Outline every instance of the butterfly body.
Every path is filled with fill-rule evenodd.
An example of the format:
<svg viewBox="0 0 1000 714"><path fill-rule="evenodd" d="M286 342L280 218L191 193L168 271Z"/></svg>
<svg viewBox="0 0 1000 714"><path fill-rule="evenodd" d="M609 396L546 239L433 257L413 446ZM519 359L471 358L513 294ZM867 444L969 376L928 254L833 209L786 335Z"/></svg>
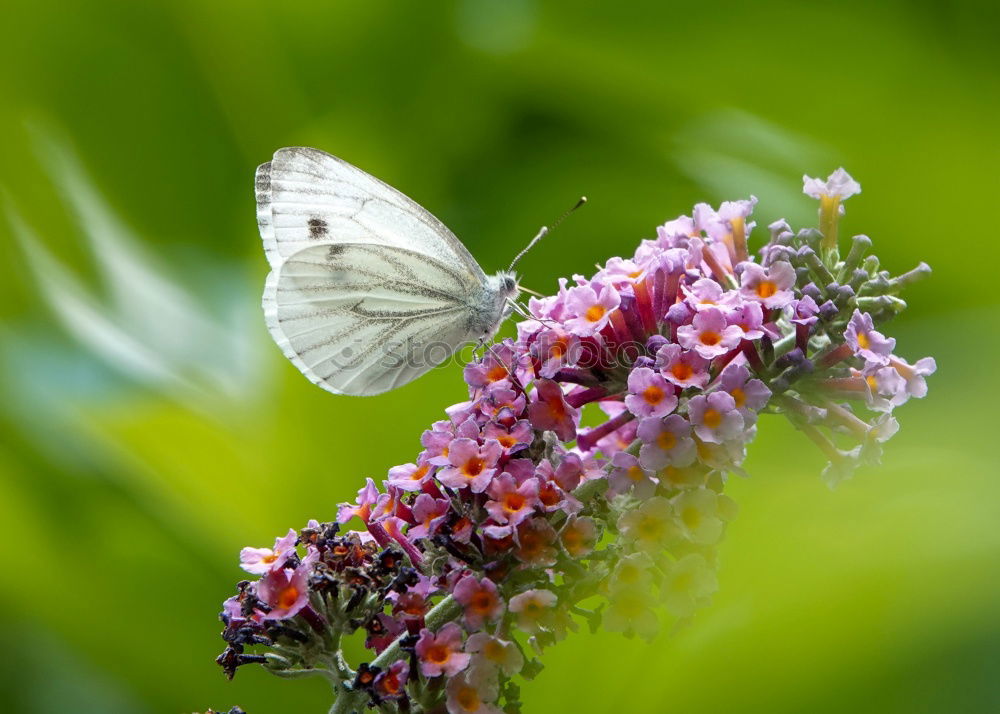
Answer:
<svg viewBox="0 0 1000 714"><path fill-rule="evenodd" d="M272 271L265 282L263 305L269 331L286 356L313 382L336 394L373 395L401 386L447 359L464 344L490 339L507 315L518 290L515 276L507 271L487 276L461 242L435 217L399 192L344 161L316 149L288 148L277 151L272 161L259 166L256 177L258 224Z"/></svg>

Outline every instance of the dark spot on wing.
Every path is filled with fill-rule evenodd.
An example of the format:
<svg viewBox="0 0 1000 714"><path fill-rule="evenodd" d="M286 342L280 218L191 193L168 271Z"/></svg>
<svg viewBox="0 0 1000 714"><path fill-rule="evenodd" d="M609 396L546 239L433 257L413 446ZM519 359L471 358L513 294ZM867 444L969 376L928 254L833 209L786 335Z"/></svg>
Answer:
<svg viewBox="0 0 1000 714"><path fill-rule="evenodd" d="M325 220L321 218L315 217L308 220L310 235L313 239L319 239L323 237L327 234L328 226Z"/></svg>
<svg viewBox="0 0 1000 714"><path fill-rule="evenodd" d="M340 255L344 253L348 246L341 244L333 244L328 247L328 250L326 256L326 262L333 263Z"/></svg>

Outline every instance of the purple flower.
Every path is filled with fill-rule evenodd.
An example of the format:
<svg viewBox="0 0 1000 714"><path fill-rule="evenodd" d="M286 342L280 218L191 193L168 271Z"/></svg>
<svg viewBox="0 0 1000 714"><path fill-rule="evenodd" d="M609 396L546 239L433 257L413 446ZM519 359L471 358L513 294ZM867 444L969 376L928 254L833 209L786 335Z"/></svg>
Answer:
<svg viewBox="0 0 1000 714"><path fill-rule="evenodd" d="M790 322L800 325L811 326L818 322L819 307L813 298L808 295L806 295L794 303L794 311Z"/></svg>
<svg viewBox="0 0 1000 714"><path fill-rule="evenodd" d="M486 622L495 620L503 614L505 607L503 600L499 596L496 585L488 578L478 579L470 574L460 579L453 590L454 599L463 606L465 622L469 631L481 630Z"/></svg>
<svg viewBox="0 0 1000 714"><path fill-rule="evenodd" d="M702 278L695 281L690 287L682 286L688 305L698 311L710 308L716 308L732 304L733 295L725 292L720 284L711 278Z"/></svg>
<svg viewBox="0 0 1000 714"><path fill-rule="evenodd" d="M561 388L558 383L547 379L540 379L535 382L535 399L528 405L528 414L532 425L540 431L553 430L561 441L571 441L576 436L576 428L579 418L579 411L572 407L566 402Z"/></svg>
<svg viewBox="0 0 1000 714"><path fill-rule="evenodd" d="M691 325L681 326L677 332L678 340L683 347L694 350L706 360L726 353L738 345L743 337L743 332L741 328L735 325L729 325L723 312L716 308L709 308L696 314Z"/></svg>
<svg viewBox="0 0 1000 714"><path fill-rule="evenodd" d="M372 478L367 478L365 486L358 491L355 504L341 503L338 508L337 523L345 523L356 516L367 524L371 514L372 507L376 505L380 494Z"/></svg>
<svg viewBox="0 0 1000 714"><path fill-rule="evenodd" d="M747 299L759 302L767 309L781 308L789 304L795 297L792 289L795 285L796 277L795 271L791 264L785 261L775 261L765 268L755 263L747 262L742 263L741 283L740 292Z"/></svg>
<svg viewBox="0 0 1000 714"><path fill-rule="evenodd" d="M640 448L639 460L642 467L651 471L657 471L669 465L681 467L691 464L695 457L695 445L690 436L690 425L681 415L674 414L664 418L651 418L642 420L637 430L637 436L643 442Z"/></svg>
<svg viewBox="0 0 1000 714"><path fill-rule="evenodd" d="M652 478L652 474L641 466L638 458L634 455L624 451L620 451L613 456L611 460L612 468L609 473L608 481L611 491L616 494L624 493L633 490L637 498L647 498L655 492L656 483Z"/></svg>
<svg viewBox="0 0 1000 714"><path fill-rule="evenodd" d="M241 550L240 557L240 565L247 572L260 575L264 574L273 569L281 569L289 557L295 553L295 546L299 536L294 529L290 529L286 535L276 539L273 548L258 548L246 547Z"/></svg>
<svg viewBox="0 0 1000 714"><path fill-rule="evenodd" d="M828 178L825 182L819 179L803 175L803 192L813 198L820 199L826 197L842 201L861 192L861 186L842 168L837 168Z"/></svg>
<svg viewBox="0 0 1000 714"><path fill-rule="evenodd" d="M729 312L727 318L729 324L737 326L743 331L743 339L756 340L764 336L763 321L763 310L760 303L751 301L743 303Z"/></svg>
<svg viewBox="0 0 1000 714"><path fill-rule="evenodd" d="M497 440L504 449L504 454L508 455L519 451L530 445L534 438L534 434L530 422L525 419L519 419L509 428L495 422L489 422L483 429L482 434L484 438Z"/></svg>
<svg viewBox="0 0 1000 714"><path fill-rule="evenodd" d="M415 647L421 674L426 677L435 677L444 674L450 678L467 667L472 656L462 652L462 630L458 624L452 622L443 626L436 635L426 628L422 629Z"/></svg>
<svg viewBox="0 0 1000 714"><path fill-rule="evenodd" d="M733 396L725 392L718 391L707 395L700 395L692 398L688 403L688 413L696 435L703 441L713 443L722 443L735 438L741 434L744 426L744 419L737 409Z"/></svg>
<svg viewBox="0 0 1000 714"><path fill-rule="evenodd" d="M492 499L485 504L486 510L495 521L501 524L517 525L530 516L533 512L538 500L539 482L532 478L519 485L509 473L503 473L490 484L488 493Z"/></svg>
<svg viewBox="0 0 1000 714"><path fill-rule="evenodd" d="M646 366L632 370L627 381L629 394L625 398L625 403L630 412L638 417L655 417L664 416L673 411L677 404L677 399L674 393L674 388L659 374Z"/></svg>
<svg viewBox="0 0 1000 714"><path fill-rule="evenodd" d="M289 619L299 613L308 604L308 590L307 581L310 564L302 563L296 569L285 568L270 570L257 584L257 596L272 609L263 617L267 620Z"/></svg>
<svg viewBox="0 0 1000 714"><path fill-rule="evenodd" d="M591 336L600 331L607 323L613 310L617 309L620 303L620 297L618 293L611 285L606 284L602 286L599 295L591 286L578 286L569 289L567 297L567 307L576 316L565 322L566 328L572 333L582 337Z"/></svg>
<svg viewBox="0 0 1000 714"><path fill-rule="evenodd" d="M488 440L481 446L473 439L465 438L458 438L453 440L448 448L448 466L441 470L437 477L445 486L458 489L468 486L475 494L485 490L496 470L495 466L503 451L498 441L492 439Z"/></svg>
<svg viewBox="0 0 1000 714"><path fill-rule="evenodd" d="M409 663L405 660L397 660L386 670L378 674L373 683L373 691L380 700L393 700L401 698L405 692L405 686L409 677Z"/></svg>
<svg viewBox="0 0 1000 714"><path fill-rule="evenodd" d="M925 376L932 374L936 371L936 361L930 357L920 359L913 365L909 365L905 360L892 356L889 363L903 378L906 382L906 391L909 396L922 399L927 393L927 388Z"/></svg>
<svg viewBox="0 0 1000 714"><path fill-rule="evenodd" d="M426 493L420 493L414 502L412 508L413 518L417 525L411 526L407 533L408 537L412 539L424 538L435 533L440 526L447 518L450 508L450 501L446 499L437 499Z"/></svg>
<svg viewBox="0 0 1000 714"><path fill-rule="evenodd" d="M493 668L470 668L470 669L450 679L445 687L446 697L446 709L449 714L503 714L502 710L494 704L499 694L497 679Z"/></svg>
<svg viewBox="0 0 1000 714"><path fill-rule="evenodd" d="M741 364L730 364L721 374L719 380L719 387L732 396L737 409L758 411L766 405L771 396L771 391L760 379L750 379L750 373L746 366Z"/></svg>
<svg viewBox="0 0 1000 714"><path fill-rule="evenodd" d="M854 350L855 354L863 358L868 362L884 365L889 364L889 358L895 346L895 339L886 337L874 329L873 321L870 315L855 309L844 333L844 337L848 345Z"/></svg>
<svg viewBox="0 0 1000 714"><path fill-rule="evenodd" d="M660 348L656 353L655 366L668 381L682 388L691 387L703 387L709 380L708 361L696 352L684 350L678 344L668 343Z"/></svg>
<svg viewBox="0 0 1000 714"><path fill-rule="evenodd" d="M404 491L420 491L425 483L430 477L431 465L419 458L420 464L409 463L391 468L388 473L388 478L384 485Z"/></svg>

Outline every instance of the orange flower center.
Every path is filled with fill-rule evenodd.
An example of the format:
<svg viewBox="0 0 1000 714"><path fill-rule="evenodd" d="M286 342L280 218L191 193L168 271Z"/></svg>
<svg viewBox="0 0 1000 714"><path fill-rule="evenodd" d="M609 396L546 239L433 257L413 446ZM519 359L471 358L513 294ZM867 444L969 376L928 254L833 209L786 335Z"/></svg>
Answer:
<svg viewBox="0 0 1000 714"><path fill-rule="evenodd" d="M721 335L714 331L708 330L700 333L700 340L704 345L713 346L717 344L721 341Z"/></svg>
<svg viewBox="0 0 1000 714"><path fill-rule="evenodd" d="M471 457L465 464L463 468L464 474L469 477L474 477L481 474L485 466L485 462L480 457Z"/></svg>
<svg viewBox="0 0 1000 714"><path fill-rule="evenodd" d="M458 688L455 699L464 710L470 712L476 712L480 707L480 702L477 691L473 686L465 685Z"/></svg>
<svg viewBox="0 0 1000 714"><path fill-rule="evenodd" d="M487 613L493 608L494 602L494 598L488 591L480 590L473 597L470 603L470 606L473 611L480 613Z"/></svg>
<svg viewBox="0 0 1000 714"><path fill-rule="evenodd" d="M269 564L276 561L278 557L278 553L274 553L265 556L261 559L263 563Z"/></svg>
<svg viewBox="0 0 1000 714"><path fill-rule="evenodd" d="M671 373L679 380L684 381L690 379L693 374L693 370L691 366L682 362L678 362L671 367Z"/></svg>
<svg viewBox="0 0 1000 714"><path fill-rule="evenodd" d="M717 409L709 408L704 412L703 421L705 425L711 429L715 429L718 428L722 420L722 414Z"/></svg>
<svg viewBox="0 0 1000 714"><path fill-rule="evenodd" d="M490 639L487 643L482 651L483 655L488 659L492 661L502 661L504 657L505 653L503 646L495 640Z"/></svg>
<svg viewBox="0 0 1000 714"><path fill-rule="evenodd" d="M294 605L299 595L299 590L294 585L290 585L282 590L278 598L278 605L280 609L289 609Z"/></svg>
<svg viewBox="0 0 1000 714"><path fill-rule="evenodd" d="M745 404L746 400L746 396L744 390L738 387L733 389L730 393L734 400L737 407L741 407Z"/></svg>
<svg viewBox="0 0 1000 714"><path fill-rule="evenodd" d="M644 476L644 473L641 467L634 465L627 470L626 474L629 479L634 482L638 482L642 480ZM671 433L670 436L674 436Z"/></svg>
<svg viewBox="0 0 1000 714"><path fill-rule="evenodd" d="M425 464L417 468L411 475L411 479L415 481L421 480L427 473L429 469L429 466Z"/></svg>
<svg viewBox="0 0 1000 714"><path fill-rule="evenodd" d="M451 653L449 648L444 645L436 644L427 649L425 656L427 660L436 664L442 664L448 661Z"/></svg>
<svg viewBox="0 0 1000 714"><path fill-rule="evenodd" d="M672 449L676 446L677 440L676 436L673 432L667 431L662 431L657 437L657 444L660 449L664 451L668 451Z"/></svg>
<svg viewBox="0 0 1000 714"><path fill-rule="evenodd" d="M513 436L509 434L504 434L497 437L498 442L505 448L509 449L517 443L517 439Z"/></svg>
<svg viewBox="0 0 1000 714"><path fill-rule="evenodd" d="M659 404L663 399L665 395L663 389L656 385L651 385L644 390L642 394L643 397L646 402L652 405Z"/></svg>
<svg viewBox="0 0 1000 714"><path fill-rule="evenodd" d="M777 290L777 286L773 281L765 280L759 283L756 287L756 293L761 298L769 298L776 294Z"/></svg>
<svg viewBox="0 0 1000 714"><path fill-rule="evenodd" d="M504 496L503 506L506 511L511 513L519 511L525 506L526 500L524 496L517 492L510 492Z"/></svg>
<svg viewBox="0 0 1000 714"><path fill-rule="evenodd" d="M605 315L606 309L601 305L594 305L586 310L585 317L589 322L597 322Z"/></svg>
<svg viewBox="0 0 1000 714"><path fill-rule="evenodd" d="M503 365L498 364L491 368L487 373L487 379L491 382L499 381L508 377L508 373Z"/></svg>
<svg viewBox="0 0 1000 714"><path fill-rule="evenodd" d="M860 348L865 349L869 349L870 341L866 333L860 332L857 335L857 341Z"/></svg>

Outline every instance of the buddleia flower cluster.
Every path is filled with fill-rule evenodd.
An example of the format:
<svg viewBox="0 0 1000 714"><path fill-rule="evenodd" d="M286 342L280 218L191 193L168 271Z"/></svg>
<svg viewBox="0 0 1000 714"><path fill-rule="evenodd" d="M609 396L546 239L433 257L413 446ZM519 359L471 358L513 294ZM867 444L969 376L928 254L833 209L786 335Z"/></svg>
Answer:
<svg viewBox="0 0 1000 714"><path fill-rule="evenodd" d="M288 531L269 548L244 548L240 566L258 579L242 581L223 609L225 649L218 661L229 676L249 662L285 677L319 674L328 678L336 692L332 712L517 712L521 685L540 671L542 652L584 625L652 639L663 626L687 622L716 592L717 548L737 507L723 491L730 474L743 474L743 461L762 414L781 414L818 446L828 461L823 476L834 485L858 466L879 461L883 443L899 428L892 409L927 392L924 377L935 370L932 358L907 362L881 327L906 306L897 293L929 270L925 264L896 277L882 269L867 237L856 235L843 256L836 237L844 201L861 189L841 168L825 181L805 177L805 193L820 200L819 229L794 230L782 219L768 226L769 238L756 257L747 249L756 199L695 206L692 214L665 223L628 258L612 257L594 276L560 280L556 295L530 300L515 339L494 344L463 370L470 395L424 432L415 461L390 469L381 487L369 478L353 503L341 504L334 520ZM341 640L361 631L369 655L357 663L346 662Z"/></svg>

